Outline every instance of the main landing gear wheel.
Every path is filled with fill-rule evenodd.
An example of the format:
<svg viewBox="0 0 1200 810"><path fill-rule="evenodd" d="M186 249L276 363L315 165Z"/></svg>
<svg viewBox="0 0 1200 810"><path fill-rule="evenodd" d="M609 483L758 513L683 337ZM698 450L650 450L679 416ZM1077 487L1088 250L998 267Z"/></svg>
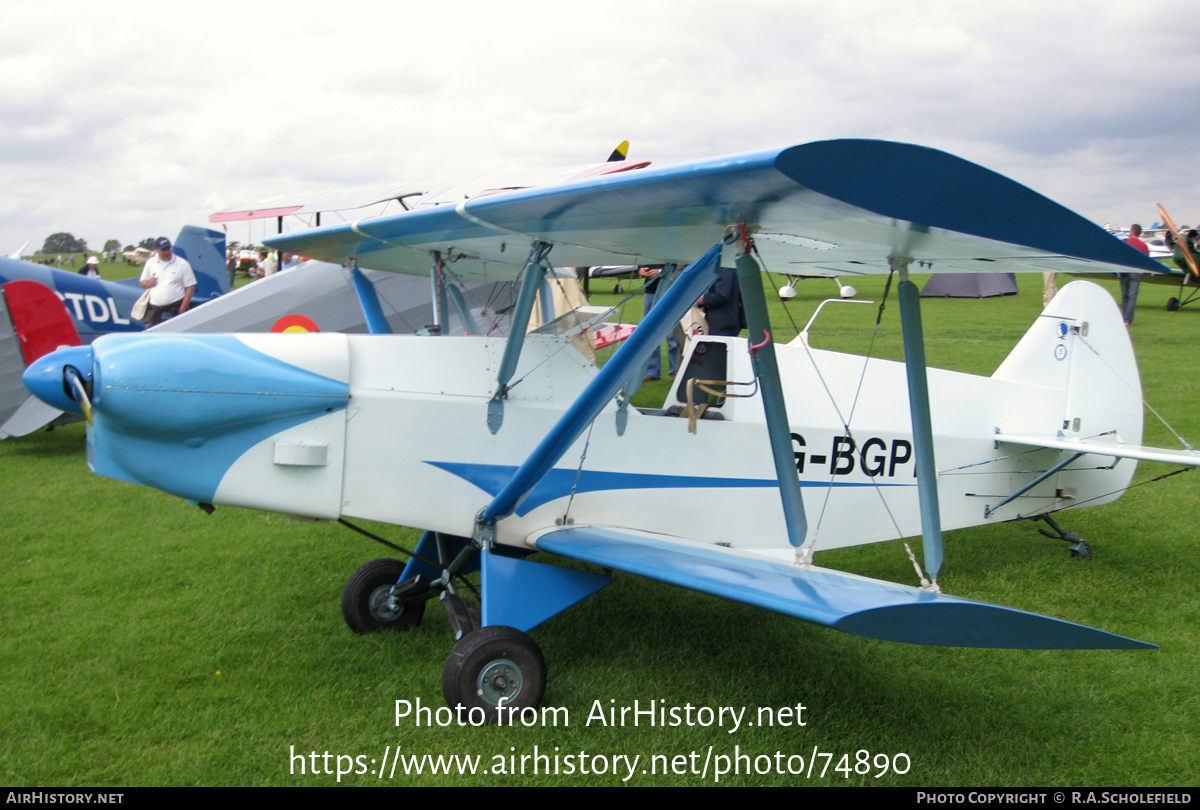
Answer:
<svg viewBox="0 0 1200 810"><path fill-rule="evenodd" d="M455 645L444 667L442 683L445 700L451 708L462 706L472 713L475 708L481 709L489 722L495 722L498 717L513 717L497 710L502 707L518 711L526 707L537 707L543 695L546 679L546 667L543 655L537 644L524 632L505 626L488 626L468 634Z"/></svg>
<svg viewBox="0 0 1200 810"><path fill-rule="evenodd" d="M406 565L397 559L383 558L365 563L352 574L344 587L342 599L342 610L347 625L356 633L362 634L390 630L408 630L420 624L425 610L425 601L421 599L401 600L396 610L389 606L392 587L397 583Z"/></svg>
<svg viewBox="0 0 1200 810"><path fill-rule="evenodd" d="M1180 301L1178 297L1172 297L1167 300L1166 307L1167 311L1171 312L1176 311L1180 308Z"/></svg>

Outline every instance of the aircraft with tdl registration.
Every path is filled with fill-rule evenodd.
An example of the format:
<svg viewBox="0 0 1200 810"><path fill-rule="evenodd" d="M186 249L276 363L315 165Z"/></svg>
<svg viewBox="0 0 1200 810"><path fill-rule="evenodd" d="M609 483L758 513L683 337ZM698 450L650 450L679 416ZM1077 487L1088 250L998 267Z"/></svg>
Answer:
<svg viewBox="0 0 1200 810"><path fill-rule="evenodd" d="M414 627L431 598L441 597L456 637L442 676L446 701L481 719L540 702L546 678L544 659L528 631L608 584L615 569L762 607L856 635L915 644L1008 648L1133 649L1153 646L1089 627L941 593L942 529L999 522L1117 498L1141 459L1197 465L1200 453L1142 448L1142 406L1136 361L1115 302L1095 284L1066 285L991 378L926 368L918 292L909 272L1161 272L1160 265L1059 205L994 172L937 150L883 141L839 140L509 191L270 238L274 248L360 268L430 276L437 289L449 282L515 280L520 286L508 337L369 334L112 336L40 359L24 378L46 401L89 414L88 459L95 473L158 488L203 507L246 506L320 520L368 519L426 530L411 559L369 561L349 578L341 601L345 620L357 632ZM793 276L888 274L896 279L906 363L812 350L803 336L783 346L773 342L762 283L762 265ZM654 264L666 268L657 304L608 362L597 370L570 343L591 321L573 312L525 335L536 292L552 282L549 265ZM653 350L718 276L722 263L736 268L749 323L749 338L707 337L693 340L663 408L633 408L628 398ZM813 565L818 550L918 535L923 539L922 587L873 580ZM583 561L605 572L593 573L525 560L534 550ZM465 574L481 570L480 606L467 599ZM358 288L368 323L378 303L365 283ZM1111 462L1079 464L1086 455Z"/></svg>
<svg viewBox="0 0 1200 810"><path fill-rule="evenodd" d="M0 257L0 439L29 433L54 421L62 414L31 396L20 380L27 365L58 346L87 344L102 334L143 332L145 326L129 314L143 291L136 278L112 282L9 257ZM197 306L229 291L229 280L224 268L224 235L220 232L185 225L175 241L174 250L191 263L198 282L192 304Z"/></svg>

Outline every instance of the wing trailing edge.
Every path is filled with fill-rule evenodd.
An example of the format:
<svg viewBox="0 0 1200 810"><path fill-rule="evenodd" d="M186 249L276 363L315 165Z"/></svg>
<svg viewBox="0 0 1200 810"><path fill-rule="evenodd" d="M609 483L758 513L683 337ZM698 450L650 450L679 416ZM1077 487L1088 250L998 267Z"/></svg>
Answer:
<svg viewBox="0 0 1200 810"><path fill-rule="evenodd" d="M818 567L803 568L705 544L629 530L597 527L574 527L549 531L533 538L533 544L541 550L768 609L831 628L866 637L920 645L1025 649L1145 649L1154 645L1036 614Z"/></svg>

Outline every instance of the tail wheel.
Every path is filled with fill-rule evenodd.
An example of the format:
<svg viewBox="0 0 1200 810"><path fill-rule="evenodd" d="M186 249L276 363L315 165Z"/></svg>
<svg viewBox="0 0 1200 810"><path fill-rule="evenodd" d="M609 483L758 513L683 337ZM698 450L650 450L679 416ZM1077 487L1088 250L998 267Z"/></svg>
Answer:
<svg viewBox="0 0 1200 810"><path fill-rule="evenodd" d="M383 558L370 561L359 567L351 576L344 587L342 599L342 611L347 625L355 632L361 634L390 630L408 630L420 624L425 610L425 601L421 599L401 600L395 607L391 606L391 590L403 573L406 564L398 560Z"/></svg>
<svg viewBox="0 0 1200 810"><path fill-rule="evenodd" d="M528 707L536 707L542 699L546 680L546 664L540 648L527 634L507 626L488 626L466 635L456 644L446 662L443 673L443 691L447 704L454 709L463 705L472 715L478 707L491 723L502 717L501 709L519 710Z"/></svg>

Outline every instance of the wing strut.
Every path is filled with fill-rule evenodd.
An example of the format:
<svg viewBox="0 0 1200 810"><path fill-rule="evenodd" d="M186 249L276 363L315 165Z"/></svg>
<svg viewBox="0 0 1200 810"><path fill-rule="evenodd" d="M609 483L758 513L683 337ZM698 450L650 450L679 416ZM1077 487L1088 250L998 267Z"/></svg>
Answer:
<svg viewBox="0 0 1200 810"><path fill-rule="evenodd" d="M471 335L477 335L482 334L472 316L469 308L458 284L454 283L447 283L446 288L450 298L463 321L466 334Z"/></svg>
<svg viewBox="0 0 1200 810"><path fill-rule="evenodd" d="M554 320L556 316L553 289L549 279L549 273L543 272L540 287L539 296L541 320L543 324L547 324Z"/></svg>
<svg viewBox="0 0 1200 810"><path fill-rule="evenodd" d="M737 276L747 320L750 339L752 365L761 387L763 404L770 442L780 489L789 542L797 550L803 545L807 531L807 525L783 392L775 354L760 266L747 250L736 259Z"/></svg>
<svg viewBox="0 0 1200 810"><path fill-rule="evenodd" d="M516 471L492 501L477 517L476 538L490 543L491 529L497 521L512 514L524 497L539 483L619 390L633 369L646 364L652 351L656 350L675 325L716 279L722 246L719 242L698 260L687 267L663 298L656 305ZM524 283L520 295L526 293ZM514 315L514 330L518 329Z"/></svg>
<svg viewBox="0 0 1200 810"><path fill-rule="evenodd" d="M392 330L381 307L374 285L359 269L351 259L351 276L355 291L370 334L391 334Z"/></svg>
<svg viewBox="0 0 1200 810"><path fill-rule="evenodd" d="M1074 454L1055 465L993 507L985 504L984 517L988 518L996 511L1019 497L1062 470L1070 464L1082 457L1084 453L1080 452Z"/></svg>
<svg viewBox="0 0 1200 810"><path fill-rule="evenodd" d="M444 266L440 253L436 251L429 251L432 262L430 270L431 283L433 295L433 312L434 324L438 326L438 334L443 335L449 333L449 325L447 291L447 285Z"/></svg>
<svg viewBox="0 0 1200 810"><path fill-rule="evenodd" d="M908 386L921 519L925 568L933 582L932 588L937 591L937 579L943 560L943 547L937 486L937 479L920 306L919 291L916 285L908 279L909 259L892 257L888 260L900 276L898 295Z"/></svg>
<svg viewBox="0 0 1200 810"><path fill-rule="evenodd" d="M545 272L544 261L552 245L541 241L534 241L523 269L521 283L512 318L509 334L497 379L496 391L488 404L487 422L489 430L494 434L500 429L503 421L504 399L507 393L507 385L516 370L534 301Z"/></svg>

